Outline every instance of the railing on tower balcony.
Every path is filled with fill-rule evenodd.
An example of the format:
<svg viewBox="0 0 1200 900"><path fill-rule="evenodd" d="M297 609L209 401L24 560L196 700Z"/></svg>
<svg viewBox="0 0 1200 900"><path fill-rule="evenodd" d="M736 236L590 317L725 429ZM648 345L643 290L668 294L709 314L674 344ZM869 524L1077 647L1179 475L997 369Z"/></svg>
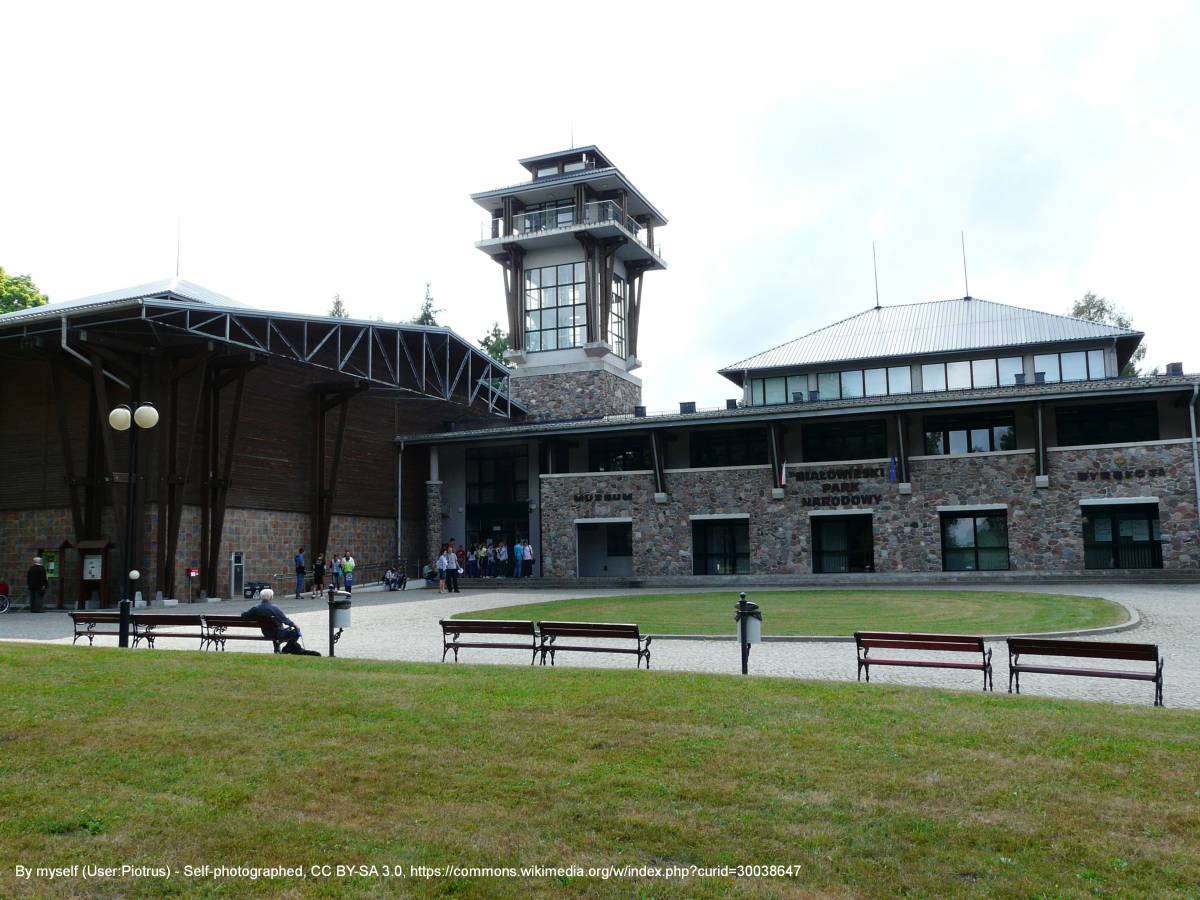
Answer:
<svg viewBox="0 0 1200 900"><path fill-rule="evenodd" d="M573 205L513 214L511 230L505 231L501 217L490 220L490 232L486 223L480 236L482 240L510 237L519 237L575 227L580 225L615 224L627 232L638 242L661 258L662 254L661 244L647 240L641 225L632 217L622 212L620 206L613 201L595 201L585 204L581 218Z"/></svg>

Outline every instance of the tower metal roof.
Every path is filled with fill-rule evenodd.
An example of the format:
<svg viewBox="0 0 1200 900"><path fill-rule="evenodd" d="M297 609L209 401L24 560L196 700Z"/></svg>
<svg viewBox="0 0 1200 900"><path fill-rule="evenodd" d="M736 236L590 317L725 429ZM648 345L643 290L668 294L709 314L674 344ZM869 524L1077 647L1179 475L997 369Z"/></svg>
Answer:
<svg viewBox="0 0 1200 900"><path fill-rule="evenodd" d="M1119 357L1122 366L1136 348L1144 333L1080 319L969 297L949 300L879 307L875 307L720 369L720 373L740 384L743 372L830 364L871 359L897 358L1018 346L1116 338Z"/></svg>

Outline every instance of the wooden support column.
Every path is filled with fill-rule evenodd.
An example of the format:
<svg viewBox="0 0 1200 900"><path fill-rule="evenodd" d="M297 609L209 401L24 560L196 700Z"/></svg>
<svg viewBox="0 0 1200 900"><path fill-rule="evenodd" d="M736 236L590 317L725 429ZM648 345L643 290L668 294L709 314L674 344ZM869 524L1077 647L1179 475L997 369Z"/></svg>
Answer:
<svg viewBox="0 0 1200 900"><path fill-rule="evenodd" d="M638 336L642 293L643 275L647 267L646 263L636 262L626 262L627 282L627 300L626 323L627 357L636 357L637 353Z"/></svg>
<svg viewBox="0 0 1200 900"><path fill-rule="evenodd" d="M665 478L665 455L666 449L664 437L660 431L655 430L650 432L651 447L655 479L655 487L656 493L665 495L667 491L667 484Z"/></svg>
<svg viewBox="0 0 1200 900"><path fill-rule="evenodd" d="M1047 456L1044 435L1044 421L1043 404L1040 400L1035 403L1036 427L1035 432L1036 438L1037 476L1043 476L1047 474Z"/></svg>
<svg viewBox="0 0 1200 900"><path fill-rule="evenodd" d="M907 415L900 413L896 415L897 431L897 475L899 483L906 483L910 481L908 459L908 430Z"/></svg>
<svg viewBox="0 0 1200 900"><path fill-rule="evenodd" d="M600 340L598 300L599 288L598 282L599 276L597 255L597 241L589 234L575 234L576 238L583 247L585 258L585 299L587 320L586 325L586 341L590 343Z"/></svg>
<svg viewBox="0 0 1200 900"><path fill-rule="evenodd" d="M772 488L782 488L784 484L783 477L784 451L782 426L777 422L770 422L768 426L768 446L772 483Z"/></svg>
<svg viewBox="0 0 1200 900"><path fill-rule="evenodd" d="M313 500L310 539L312 557L324 552L328 547L340 459L343 451L345 431L350 398L366 390L365 386L318 388L315 393ZM332 454L327 453L327 421L329 413L335 409L339 411L339 418ZM326 461L331 454L331 465Z"/></svg>
<svg viewBox="0 0 1200 900"><path fill-rule="evenodd" d="M510 346L515 351L523 351L525 347L524 320L524 270L523 261L526 251L517 244L508 244L504 255L497 257L502 266L508 319Z"/></svg>

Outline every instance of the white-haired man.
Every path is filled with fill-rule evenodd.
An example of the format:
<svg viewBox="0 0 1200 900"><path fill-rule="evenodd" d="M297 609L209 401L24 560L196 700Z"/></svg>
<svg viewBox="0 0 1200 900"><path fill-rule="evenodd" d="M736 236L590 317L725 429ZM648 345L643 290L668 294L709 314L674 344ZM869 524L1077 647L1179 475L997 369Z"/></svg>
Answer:
<svg viewBox="0 0 1200 900"><path fill-rule="evenodd" d="M300 645L301 632L298 626L284 614L282 610L272 602L274 593L271 589L264 589L259 593L260 603L242 613L242 617L259 619L264 635L283 645L281 652L286 654L320 656L320 652L313 650L306 650Z"/></svg>

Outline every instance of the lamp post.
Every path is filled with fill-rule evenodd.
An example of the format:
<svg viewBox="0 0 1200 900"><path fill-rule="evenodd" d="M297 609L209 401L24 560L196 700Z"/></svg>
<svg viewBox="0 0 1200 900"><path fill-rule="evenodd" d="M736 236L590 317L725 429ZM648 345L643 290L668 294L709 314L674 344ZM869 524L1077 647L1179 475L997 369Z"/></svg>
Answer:
<svg viewBox="0 0 1200 900"><path fill-rule="evenodd" d="M137 475L137 435L139 430L148 430L156 426L159 420L159 415L155 407L150 402L141 402L133 408L126 404L119 405L110 412L108 419L110 425L115 431L129 431L128 482L126 509L126 527L123 554L124 591L120 602L119 647L128 647L132 604L132 585L140 576L140 572L134 569L132 556L135 525L134 515Z"/></svg>

